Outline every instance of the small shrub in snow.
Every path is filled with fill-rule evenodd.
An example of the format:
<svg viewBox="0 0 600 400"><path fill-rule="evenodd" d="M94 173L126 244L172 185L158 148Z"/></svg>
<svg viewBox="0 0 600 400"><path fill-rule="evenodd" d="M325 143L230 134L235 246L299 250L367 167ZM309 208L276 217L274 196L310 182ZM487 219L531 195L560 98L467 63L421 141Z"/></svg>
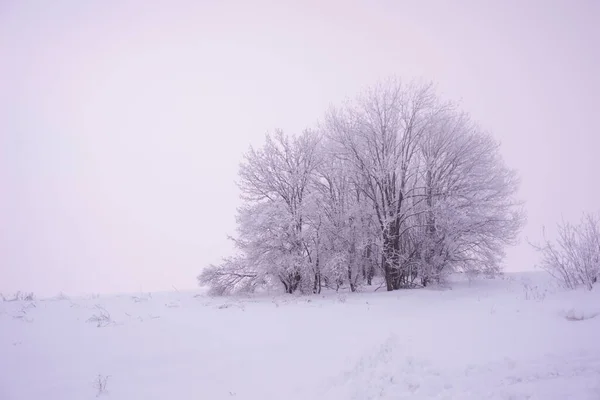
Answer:
<svg viewBox="0 0 600 400"><path fill-rule="evenodd" d="M100 395L107 394L107 383L110 376L111 375L105 376L99 374L94 382L94 387L97 391L96 397L99 397Z"/></svg>
<svg viewBox="0 0 600 400"><path fill-rule="evenodd" d="M558 237L555 243L545 239L544 245L533 245L542 255L541 267L561 282L564 287L571 289L583 285L590 290L600 277L600 215L590 214L585 214L578 225L563 222L558 225Z"/></svg>
<svg viewBox="0 0 600 400"><path fill-rule="evenodd" d="M132 300L136 303L148 301L149 299L149 297L143 296L131 296Z"/></svg>
<svg viewBox="0 0 600 400"><path fill-rule="evenodd" d="M525 298L527 300L531 300L542 301L546 298L548 291L547 289L542 290L536 285L530 285L524 282L523 287Z"/></svg>
<svg viewBox="0 0 600 400"><path fill-rule="evenodd" d="M102 307L98 305L96 305L96 310L97 308L98 312L90 317L87 321L88 322L93 322L97 324L97 327L105 327L109 325L113 324L113 322L109 312L105 309Z"/></svg>

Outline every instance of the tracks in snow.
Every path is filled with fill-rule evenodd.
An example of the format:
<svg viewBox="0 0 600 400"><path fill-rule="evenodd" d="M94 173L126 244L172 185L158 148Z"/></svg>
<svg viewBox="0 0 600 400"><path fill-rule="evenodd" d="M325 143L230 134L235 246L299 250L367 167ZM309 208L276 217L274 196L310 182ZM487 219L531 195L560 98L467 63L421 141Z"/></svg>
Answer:
<svg viewBox="0 0 600 400"><path fill-rule="evenodd" d="M417 359L406 355L405 346L395 335L391 335L372 352L361 357L353 367L320 387L324 392L323 398L370 399L459 399L467 400L498 399L567 399L572 392L574 384L585 387L590 399L600 399L600 353L592 352L583 354L547 355L538 359L518 362L508 358L499 361L453 369L440 369L425 360Z"/></svg>

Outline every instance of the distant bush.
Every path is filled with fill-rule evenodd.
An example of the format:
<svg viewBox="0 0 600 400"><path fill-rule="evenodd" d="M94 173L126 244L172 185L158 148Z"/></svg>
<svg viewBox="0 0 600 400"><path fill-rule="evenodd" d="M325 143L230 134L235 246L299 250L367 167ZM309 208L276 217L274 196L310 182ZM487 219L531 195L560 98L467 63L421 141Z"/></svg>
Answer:
<svg viewBox="0 0 600 400"><path fill-rule="evenodd" d="M566 288L573 289L582 285L591 290L600 276L600 216L596 214L585 214L577 225L563 222L558 225L558 237L556 241L552 242L546 239L543 245L533 245L542 255L541 267L557 279Z"/></svg>
<svg viewBox="0 0 600 400"><path fill-rule="evenodd" d="M0 297L1 295L3 301L11 302L14 301L32 301L36 298L33 292L28 292L30 293L18 291L10 298L6 298L4 295L0 294Z"/></svg>

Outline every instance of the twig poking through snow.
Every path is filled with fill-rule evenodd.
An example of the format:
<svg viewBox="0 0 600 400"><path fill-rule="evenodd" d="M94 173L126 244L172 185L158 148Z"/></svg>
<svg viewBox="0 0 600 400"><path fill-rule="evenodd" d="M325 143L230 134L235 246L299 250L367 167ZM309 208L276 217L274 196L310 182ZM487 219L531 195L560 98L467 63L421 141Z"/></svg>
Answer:
<svg viewBox="0 0 600 400"><path fill-rule="evenodd" d="M69 298L65 293L61 291L59 294L54 297L54 300L60 301L63 300L69 300Z"/></svg>
<svg viewBox="0 0 600 400"><path fill-rule="evenodd" d="M100 313L92 315L87 321L88 322L93 322L97 323L97 327L105 327L113 323L112 319L110 315L107 310L102 307L98 305L96 305L96 309L100 311L98 312Z"/></svg>
<svg viewBox="0 0 600 400"><path fill-rule="evenodd" d="M565 317L568 321L581 321L594 318L599 315L600 315L600 312L585 312L580 310L570 309L570 310L566 312Z"/></svg>
<svg viewBox="0 0 600 400"><path fill-rule="evenodd" d="M11 302L20 301L33 301L35 297L33 292L27 293L19 291L18 291L14 294L13 298L8 299L6 298L2 295L3 301Z"/></svg>
<svg viewBox="0 0 600 400"><path fill-rule="evenodd" d="M383 282L373 291L375 292L384 286L385 282Z"/></svg>
<svg viewBox="0 0 600 400"><path fill-rule="evenodd" d="M108 393L106 387L107 387L107 383L110 376L111 375L105 376L101 376L103 375L99 374L96 379L94 383L94 387L96 388L97 392L96 397L98 397L101 395L106 394Z"/></svg>
<svg viewBox="0 0 600 400"><path fill-rule="evenodd" d="M178 301L171 301L170 303L166 303L165 306L168 308L176 308L180 307L180 305Z"/></svg>

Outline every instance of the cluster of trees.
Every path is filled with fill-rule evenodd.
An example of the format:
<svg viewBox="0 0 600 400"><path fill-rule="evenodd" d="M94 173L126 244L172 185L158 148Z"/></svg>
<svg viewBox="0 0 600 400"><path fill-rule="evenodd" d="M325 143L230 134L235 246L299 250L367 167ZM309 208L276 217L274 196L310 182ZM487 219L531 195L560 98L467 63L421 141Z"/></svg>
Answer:
<svg viewBox="0 0 600 400"><path fill-rule="evenodd" d="M388 290L427 285L441 280L448 273L455 271L494 273L499 271L505 245L513 242L524 221L521 205L514 198L518 184L515 172L505 166L499 152L499 144L487 133L483 131L454 103L441 101L431 84L410 83L388 80L369 89L352 101L328 111L319 126L298 136L290 136L280 132L267 136L263 148L250 148L240 167L239 182L244 204L237 212L238 234L233 240L240 254L204 269L198 278L201 285L209 285L214 294L226 294L237 291L251 291L266 285L281 285L287 293L319 293L323 287L348 287L353 291L381 276Z"/></svg>

